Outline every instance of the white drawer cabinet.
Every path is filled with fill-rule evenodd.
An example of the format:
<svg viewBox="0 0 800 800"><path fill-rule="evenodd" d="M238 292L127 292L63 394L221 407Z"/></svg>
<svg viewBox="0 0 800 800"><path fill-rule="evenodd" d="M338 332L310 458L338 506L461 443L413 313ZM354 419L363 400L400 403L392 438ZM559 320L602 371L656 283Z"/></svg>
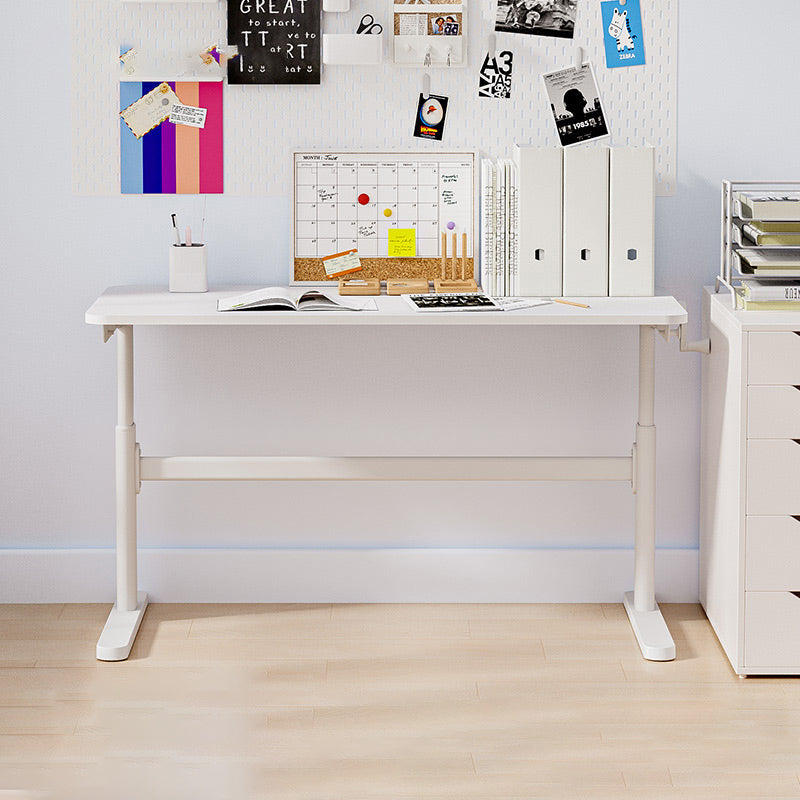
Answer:
<svg viewBox="0 0 800 800"><path fill-rule="evenodd" d="M704 290L704 335L711 339L711 354L703 359L700 558L700 601L731 663L738 674L800 674L800 312L736 312L731 307L729 294Z"/></svg>
<svg viewBox="0 0 800 800"><path fill-rule="evenodd" d="M800 439L800 386L788 385L749 385L748 390L747 415L748 421L747 436L752 439Z"/></svg>
<svg viewBox="0 0 800 800"><path fill-rule="evenodd" d="M745 592L781 591L796 591L800 584L800 519L792 516L748 516L746 520L746 535L744 559L745 567Z"/></svg>
<svg viewBox="0 0 800 800"><path fill-rule="evenodd" d="M797 331L752 331L748 337L748 385L800 385L800 326ZM764 314L764 311L754 313Z"/></svg>

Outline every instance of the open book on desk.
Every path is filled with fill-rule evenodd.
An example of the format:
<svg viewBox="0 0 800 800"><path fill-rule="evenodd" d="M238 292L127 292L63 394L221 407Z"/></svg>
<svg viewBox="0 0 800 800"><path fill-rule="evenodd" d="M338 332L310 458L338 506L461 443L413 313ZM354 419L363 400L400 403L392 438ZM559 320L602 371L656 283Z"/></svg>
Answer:
<svg viewBox="0 0 800 800"><path fill-rule="evenodd" d="M377 310L377 305L372 298L339 297L336 289L326 290L283 287L265 287L265 288L231 296L217 300L217 311L350 311Z"/></svg>

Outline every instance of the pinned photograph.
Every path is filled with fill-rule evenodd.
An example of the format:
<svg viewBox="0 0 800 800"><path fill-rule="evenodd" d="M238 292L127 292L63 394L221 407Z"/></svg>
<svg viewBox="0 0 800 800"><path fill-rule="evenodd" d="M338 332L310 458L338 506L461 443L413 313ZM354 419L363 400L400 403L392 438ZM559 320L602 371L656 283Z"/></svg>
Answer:
<svg viewBox="0 0 800 800"><path fill-rule="evenodd" d="M498 0L495 31L572 39L574 35L578 0Z"/></svg>
<svg viewBox="0 0 800 800"><path fill-rule="evenodd" d="M413 134L414 137L441 141L443 137L443 133L447 110L448 98L444 96L434 95L425 96L420 93L417 108L417 112Z"/></svg>
<svg viewBox="0 0 800 800"><path fill-rule="evenodd" d="M587 62L576 68L570 68L542 75L561 146L565 147L606 137L610 135L596 80L591 64Z"/></svg>

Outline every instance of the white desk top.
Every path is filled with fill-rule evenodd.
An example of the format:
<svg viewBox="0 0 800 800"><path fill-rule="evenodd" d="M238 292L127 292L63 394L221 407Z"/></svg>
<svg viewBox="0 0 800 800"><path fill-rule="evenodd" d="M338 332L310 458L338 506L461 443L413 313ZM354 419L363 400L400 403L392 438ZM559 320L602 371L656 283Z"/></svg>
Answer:
<svg viewBox="0 0 800 800"><path fill-rule="evenodd" d="M376 296L379 311L350 312L346 311L316 312L256 311L234 312L217 312L216 307L217 299L262 287L256 286L233 286L215 287L206 293L171 293L162 287L122 286L107 289L86 312L85 321L90 324L105 325L361 325L517 325L677 325L687 322L688 315L681 305L671 296L635 298L574 298L591 306L586 309L555 303L519 311L426 313L414 311L402 297Z"/></svg>

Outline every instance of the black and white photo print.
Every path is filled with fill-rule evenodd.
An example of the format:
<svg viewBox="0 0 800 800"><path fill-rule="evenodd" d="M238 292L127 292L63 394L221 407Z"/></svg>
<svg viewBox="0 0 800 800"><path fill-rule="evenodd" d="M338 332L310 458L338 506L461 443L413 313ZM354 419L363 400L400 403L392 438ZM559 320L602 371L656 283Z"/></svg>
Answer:
<svg viewBox="0 0 800 800"><path fill-rule="evenodd" d="M560 143L564 147L602 138L610 135L601 100L600 94L591 64L587 62L578 67L569 68L542 75Z"/></svg>
<svg viewBox="0 0 800 800"><path fill-rule="evenodd" d="M578 0L498 0L495 31L573 39L577 12Z"/></svg>

